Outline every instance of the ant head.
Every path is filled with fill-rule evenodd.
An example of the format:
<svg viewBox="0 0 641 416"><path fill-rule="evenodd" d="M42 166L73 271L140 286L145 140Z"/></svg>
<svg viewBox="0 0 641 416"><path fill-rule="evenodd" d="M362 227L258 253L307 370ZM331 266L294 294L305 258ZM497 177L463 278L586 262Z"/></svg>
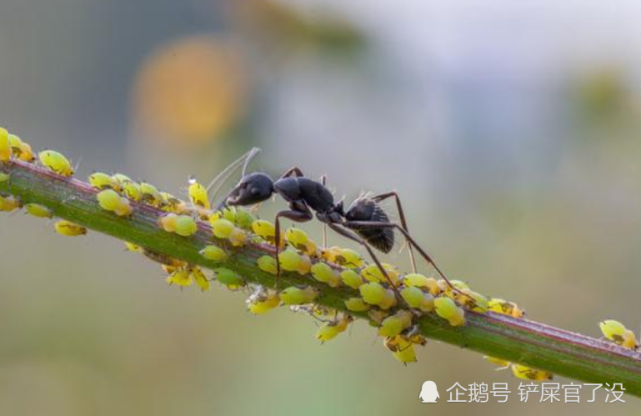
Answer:
<svg viewBox="0 0 641 416"><path fill-rule="evenodd" d="M255 172L242 178L238 185L231 191L225 201L226 205L234 206L238 205L243 206L252 205L266 200L270 198L274 191L272 179L267 174L259 172Z"/></svg>

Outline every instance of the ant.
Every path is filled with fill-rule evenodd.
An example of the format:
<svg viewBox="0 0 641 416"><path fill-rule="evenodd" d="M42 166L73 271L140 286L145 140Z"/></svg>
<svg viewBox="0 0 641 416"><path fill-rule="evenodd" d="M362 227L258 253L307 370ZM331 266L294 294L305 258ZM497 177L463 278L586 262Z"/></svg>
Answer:
<svg viewBox="0 0 641 416"><path fill-rule="evenodd" d="M395 246L394 229L402 233L408 243L413 272L416 270L413 248L432 266L443 280L456 290L424 249L410 236L401 202L397 192L393 191L371 196L362 193L346 210L342 200L336 203L333 194L326 188L326 176L319 181L306 177L298 167L292 167L275 181L267 174L262 172L246 173L247 166L260 149L254 148L249 152L234 162L216 177L208 187L208 191L216 184L214 195L242 162L242 178L217 208L221 209L227 206L246 206L258 204L268 199L275 194L283 198L289 205L289 209L277 212L275 219L275 241L279 243L281 234L280 219L284 218L301 223L311 221L314 217L340 235L353 241L365 248L372 259L397 295L401 299L398 291L371 247L388 254ZM395 198L401 224L393 223L379 203L390 198ZM280 275L279 244L276 244L277 279Z"/></svg>

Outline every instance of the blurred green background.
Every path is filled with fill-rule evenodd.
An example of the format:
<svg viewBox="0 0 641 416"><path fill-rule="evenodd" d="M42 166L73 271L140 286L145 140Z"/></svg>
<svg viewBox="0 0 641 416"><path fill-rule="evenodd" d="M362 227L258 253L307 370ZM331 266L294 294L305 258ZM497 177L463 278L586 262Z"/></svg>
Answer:
<svg viewBox="0 0 641 416"><path fill-rule="evenodd" d="M80 178L95 170L119 171L179 194L192 173L205 182L253 145L264 149L252 167L277 174L296 164L313 178L328 173L330 186L350 200L363 190L382 191L397 189L403 197L412 231L450 276L469 281L478 292L519 302L533 319L598 337L598 320L617 317L633 330L640 326L641 260L641 54L639 47L641 4L633 0L602 3L491 0L480 2L453 0L374 2L367 1L65 0L1 0L0 5L0 122L39 149L54 148L80 162ZM639 401L627 396L628 404L520 404L516 379L483 361L478 354L432 342L419 352L419 363L405 367L397 363L363 323L326 346L315 342L313 320L282 309L256 318L245 311L242 294L217 289L206 293L167 287L157 265L122 251L122 244L99 234L68 240L54 234L52 224L15 214L0 219L0 415L260 415L507 414L634 414ZM445 389L454 384L509 382L513 392L507 404L447 404ZM435 380L441 393L440 403L426 407L417 398L423 381ZM282 202L262 204L261 216L269 219ZM387 259L408 266L405 252ZM319 227L303 226L320 240Z"/></svg>

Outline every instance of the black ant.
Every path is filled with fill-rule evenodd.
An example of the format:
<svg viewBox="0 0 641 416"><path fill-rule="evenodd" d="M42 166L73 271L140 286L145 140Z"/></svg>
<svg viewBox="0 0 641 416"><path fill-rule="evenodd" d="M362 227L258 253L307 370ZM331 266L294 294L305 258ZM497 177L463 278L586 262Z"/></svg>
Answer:
<svg viewBox="0 0 641 416"><path fill-rule="evenodd" d="M298 167L291 168L275 181L264 172L245 173L250 160L261 150L254 148L250 152L234 162L216 177L208 189L218 182L214 194L222 185L221 180L225 181L239 165L243 163L242 178L220 205L219 209L229 206L244 206L255 205L268 199L275 194L281 196L289 205L289 209L277 212L275 219L275 242L280 241L280 219L285 218L299 223L311 221L315 214L317 219L339 234L363 246L400 299L398 291L371 247L388 254L395 246L394 229L402 233L409 244L410 255L413 271L416 267L412 248L416 249L419 253L437 272L442 279L455 289L431 258L410 235L399 196L395 191L370 196L361 194L345 211L343 201L335 203L333 194L325 186L325 176L319 182L306 177ZM380 205L381 201L394 197L398 209L401 225L391 222L389 217ZM277 277L280 276L280 264L278 260L279 247L276 243Z"/></svg>

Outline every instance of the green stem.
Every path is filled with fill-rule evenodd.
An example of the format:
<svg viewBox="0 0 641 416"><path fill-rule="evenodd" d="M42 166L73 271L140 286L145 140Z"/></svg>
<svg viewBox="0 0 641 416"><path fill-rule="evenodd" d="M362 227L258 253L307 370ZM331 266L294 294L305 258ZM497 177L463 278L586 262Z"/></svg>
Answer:
<svg viewBox="0 0 641 416"><path fill-rule="evenodd" d="M623 348L606 341L585 336L524 319L518 319L493 313L479 314L468 311L466 325L454 328L433 314L428 314L420 318L419 325L422 334L428 337L509 361L519 363L585 382L598 383L623 383L627 393L641 397L641 353ZM239 249L232 249L223 241L215 241L234 253L224 263L218 263L205 259L199 253L203 246L215 240L207 224L199 223L199 230L194 236L187 238L164 232L157 225L157 220L163 213L155 208L134 203L134 214L129 218L122 218L101 209L95 200L97 191L85 183L75 179L65 178L32 164L15 161L0 166L0 171L10 175L10 180L0 183L0 193L16 195L24 203L36 203L48 207L56 216L171 257L212 269L226 267L237 272L249 282L274 288L274 276L257 268L256 259L262 255L274 253L273 247L263 244L251 244ZM320 291L317 303L345 311L344 300L358 295L357 291L346 287L331 288L309 277L285 272L279 283L280 288L292 285L312 285ZM355 314L366 319L366 314Z"/></svg>

